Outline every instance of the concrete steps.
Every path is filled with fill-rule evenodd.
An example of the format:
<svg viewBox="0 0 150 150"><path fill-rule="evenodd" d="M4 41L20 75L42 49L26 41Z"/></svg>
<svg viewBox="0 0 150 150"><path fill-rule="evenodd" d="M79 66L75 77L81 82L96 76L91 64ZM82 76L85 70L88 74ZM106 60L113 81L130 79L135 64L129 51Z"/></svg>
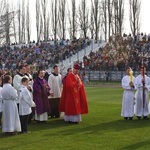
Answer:
<svg viewBox="0 0 150 150"><path fill-rule="evenodd" d="M87 47L83 49L75 54L64 60L58 64L57 65L59 66L60 72L61 74L66 73L66 71L69 67L73 67L74 61L75 63L78 59L80 63L81 62L83 61L83 57L86 55L90 55L88 54L92 51L95 52L101 47L105 46L106 42L100 42L96 43L95 44L94 39L91 44ZM51 71L54 69L50 68Z"/></svg>

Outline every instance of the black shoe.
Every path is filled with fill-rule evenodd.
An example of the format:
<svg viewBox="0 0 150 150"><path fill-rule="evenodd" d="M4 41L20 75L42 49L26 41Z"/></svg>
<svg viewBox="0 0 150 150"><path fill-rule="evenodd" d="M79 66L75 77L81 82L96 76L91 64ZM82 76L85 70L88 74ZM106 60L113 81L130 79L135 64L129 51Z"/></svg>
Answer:
<svg viewBox="0 0 150 150"><path fill-rule="evenodd" d="M124 117L125 120L128 120L128 117Z"/></svg>
<svg viewBox="0 0 150 150"><path fill-rule="evenodd" d="M69 121L70 124L78 124L80 122L75 122Z"/></svg>
<svg viewBox="0 0 150 150"><path fill-rule="evenodd" d="M28 123L29 125L31 122L31 120L29 120Z"/></svg>
<svg viewBox="0 0 150 150"><path fill-rule="evenodd" d="M148 118L148 116L143 116L143 119L147 120Z"/></svg>
<svg viewBox="0 0 150 150"><path fill-rule="evenodd" d="M46 123L48 121L37 121L36 119L36 123Z"/></svg>
<svg viewBox="0 0 150 150"><path fill-rule="evenodd" d="M141 118L141 116L137 116L138 120L142 119Z"/></svg>
<svg viewBox="0 0 150 150"><path fill-rule="evenodd" d="M133 120L133 117L129 117L129 120Z"/></svg>
<svg viewBox="0 0 150 150"><path fill-rule="evenodd" d="M32 132L28 131L23 131L20 133L25 134L30 134Z"/></svg>
<svg viewBox="0 0 150 150"><path fill-rule="evenodd" d="M55 118L60 118L60 115L56 115L58 116L55 116Z"/></svg>
<svg viewBox="0 0 150 150"><path fill-rule="evenodd" d="M14 136L12 135L17 135L17 133L15 132L6 132L5 135Z"/></svg>

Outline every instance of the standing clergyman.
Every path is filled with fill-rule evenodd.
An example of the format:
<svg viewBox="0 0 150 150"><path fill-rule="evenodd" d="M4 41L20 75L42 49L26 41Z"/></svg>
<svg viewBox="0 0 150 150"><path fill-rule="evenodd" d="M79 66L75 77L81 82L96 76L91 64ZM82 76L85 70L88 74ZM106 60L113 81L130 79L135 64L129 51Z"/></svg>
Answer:
<svg viewBox="0 0 150 150"><path fill-rule="evenodd" d="M50 113L50 108L48 100L48 98L50 87L49 88L47 81L44 79L45 71L41 69L38 72L38 77L35 78L33 85L33 99L36 105L35 110L35 120L38 122L46 122L48 119L48 113Z"/></svg>
<svg viewBox="0 0 150 150"><path fill-rule="evenodd" d="M132 120L134 115L134 96L135 84L134 86L135 82L135 78L136 77L132 76L132 72L130 68L131 67L127 67L126 70L126 74L122 79L122 87L124 90L122 102L122 109L121 116L123 116L125 120Z"/></svg>
<svg viewBox="0 0 150 150"><path fill-rule="evenodd" d="M145 74L145 69L146 71L145 67L141 67L140 70L140 75L137 76L135 80L135 86L136 84L137 91L135 95L136 101L135 110L135 114L139 120L140 118L141 120L142 115L143 117L143 119L147 119L148 117L149 112L148 109L148 100L149 96L150 84L150 78L146 75Z"/></svg>
<svg viewBox="0 0 150 150"><path fill-rule="evenodd" d="M78 123L82 121L81 116L81 114L87 114L88 112L88 106L85 92L83 84L81 80L78 75L80 69L80 65L79 64L75 64L73 70L73 72L68 73L68 74L65 79L65 81L63 85L63 90L60 102L59 110L60 112L64 112L64 120L65 122L74 123Z"/></svg>
<svg viewBox="0 0 150 150"><path fill-rule="evenodd" d="M49 97L51 112L50 114L52 118L54 117L59 118L60 116L60 114L58 110L59 105L60 101L60 99L62 91L62 78L60 74L59 73L59 69L57 65L56 65L53 67L54 71L55 72L52 72L48 79L48 84L50 87L50 99Z"/></svg>

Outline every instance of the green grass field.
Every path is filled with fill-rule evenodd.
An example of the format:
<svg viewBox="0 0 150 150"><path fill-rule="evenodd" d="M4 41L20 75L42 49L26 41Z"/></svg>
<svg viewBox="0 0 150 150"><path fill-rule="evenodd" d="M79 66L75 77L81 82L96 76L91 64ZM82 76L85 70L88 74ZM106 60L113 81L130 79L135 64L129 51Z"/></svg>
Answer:
<svg viewBox="0 0 150 150"><path fill-rule="evenodd" d="M121 88L117 88L105 87L106 88L98 87L86 87L86 91L89 107L89 114L82 116L83 121L79 124L70 124L64 123L63 119L51 119L46 123L38 123L38 124L33 121L28 127L32 134L21 134L14 136L5 136L0 132L0 150L62 150L134 150L150 150L150 120L137 120L135 116L133 121L130 120L126 121L120 116L121 111L122 95L123 91Z"/></svg>

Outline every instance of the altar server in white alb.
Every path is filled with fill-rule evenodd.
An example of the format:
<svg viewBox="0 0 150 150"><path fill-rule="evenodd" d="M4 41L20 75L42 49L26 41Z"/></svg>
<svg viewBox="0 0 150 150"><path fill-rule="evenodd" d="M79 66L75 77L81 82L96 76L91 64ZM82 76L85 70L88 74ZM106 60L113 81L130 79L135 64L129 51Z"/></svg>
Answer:
<svg viewBox="0 0 150 150"><path fill-rule="evenodd" d="M135 109L135 114L139 120L140 119L143 117L143 119L147 119L148 117L149 112L148 107L149 89L150 91L150 79L146 74L145 76L145 71L146 71L145 67L141 67L140 70L140 75L137 76L135 81L135 85L137 89L137 91L135 95L136 100Z"/></svg>
<svg viewBox="0 0 150 150"><path fill-rule="evenodd" d="M11 83L12 85L12 77L10 75L6 75L4 78L4 83L1 93L2 93L3 105L3 117L2 132L4 132L8 134L14 135L16 130L17 131L19 132L21 131L21 127L20 122L18 111L17 104L16 102L18 97L17 90L13 87L12 87Z"/></svg>
<svg viewBox="0 0 150 150"><path fill-rule="evenodd" d="M126 74L122 79L122 88L124 89L122 103L122 109L121 116L123 116L125 120L132 120L134 115L134 98L135 82L135 77L132 75L133 73L130 67L127 67L126 70Z"/></svg>
<svg viewBox="0 0 150 150"><path fill-rule="evenodd" d="M28 87L27 88L30 92L30 93L33 98L33 78L31 74L29 73L31 72L30 69L30 65L28 64L25 65L26 70L25 77L26 75L29 79ZM32 118L33 120L33 114L34 116L33 112L29 115L28 122L29 123L31 123Z"/></svg>
<svg viewBox="0 0 150 150"><path fill-rule="evenodd" d="M21 132L24 133L30 133L27 129L27 127L29 115L32 112L31 107L35 107L35 104L31 95L30 91L28 90L29 82L29 78L25 77L23 77L21 83L22 81L22 85L20 91L20 97L19 112L21 124Z"/></svg>
<svg viewBox="0 0 150 150"><path fill-rule="evenodd" d="M19 72L14 76L13 81L13 85L15 89L16 89L18 94L18 98L16 102L17 102L18 108L19 110L19 102L20 104L19 99L20 90L22 83L21 85L21 80L24 75L25 77L26 68L22 65L20 66L19 67Z"/></svg>
<svg viewBox="0 0 150 150"><path fill-rule="evenodd" d="M54 71L55 72L52 72L48 79L48 84L50 87L50 99L49 97L51 112L50 114L52 118L54 117L58 118L60 117L60 113L58 112L59 102L60 104L60 99L62 91L62 78L60 74L59 73L59 69L57 65L56 65L53 67Z"/></svg>

